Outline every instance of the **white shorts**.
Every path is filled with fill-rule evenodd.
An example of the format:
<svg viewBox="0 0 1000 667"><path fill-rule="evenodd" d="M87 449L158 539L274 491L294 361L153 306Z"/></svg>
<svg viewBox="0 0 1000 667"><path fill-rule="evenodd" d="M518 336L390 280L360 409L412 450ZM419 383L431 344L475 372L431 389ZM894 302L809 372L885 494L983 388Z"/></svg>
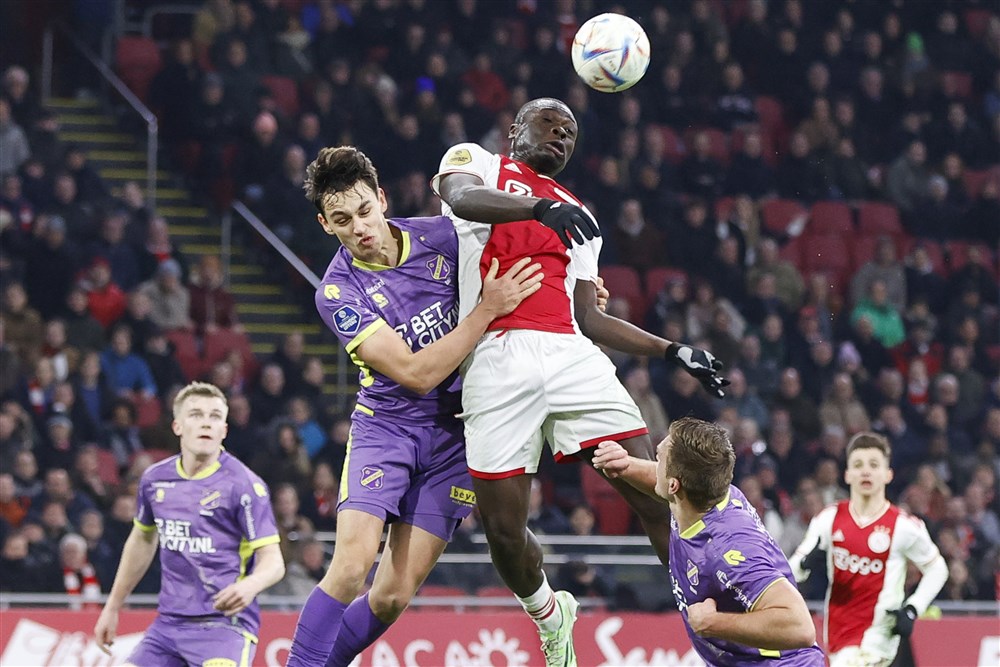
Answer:
<svg viewBox="0 0 1000 667"><path fill-rule="evenodd" d="M537 472L544 440L548 441L557 461L606 440L618 441L648 433L637 406L616 377L614 364L585 336L525 330L487 333L463 365L463 402L468 466L473 477L492 479Z"/></svg>
<svg viewBox="0 0 1000 667"><path fill-rule="evenodd" d="M887 667L892 663L894 656L886 656L874 653L857 646L849 646L828 655L830 667Z"/></svg>

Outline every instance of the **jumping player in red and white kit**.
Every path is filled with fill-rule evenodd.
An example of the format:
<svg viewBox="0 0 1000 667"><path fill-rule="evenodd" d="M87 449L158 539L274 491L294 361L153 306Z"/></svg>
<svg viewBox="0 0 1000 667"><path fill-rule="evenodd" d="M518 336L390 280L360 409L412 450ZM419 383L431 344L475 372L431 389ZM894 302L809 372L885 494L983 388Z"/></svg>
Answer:
<svg viewBox="0 0 1000 667"><path fill-rule="evenodd" d="M813 518L804 539L789 561L797 581L805 580L813 568L826 566L829 580L825 612L825 641L831 667L885 667L894 660L901 638L911 635L916 618L929 606L948 579L948 568L922 521L888 502L885 489L892 479L889 442L878 434L863 432L854 436L848 445L845 479L850 488L850 498L826 508ZM907 598L904 588L908 562L913 562L921 571L922 577L915 591Z"/></svg>
<svg viewBox="0 0 1000 667"><path fill-rule="evenodd" d="M654 449L635 403L615 377L615 368L594 342L634 354L667 358L700 380L707 390L721 398L726 381L717 373L722 366L706 351L664 340L597 310L595 292L601 241L595 220L574 195L553 180L573 154L578 127L571 110L560 100L544 98L530 101L520 109L510 129L511 157L493 154L473 143L458 144L446 152L431 187L443 198L443 213L453 219L459 238L460 318L477 305L484 268L497 258L502 270L528 255L543 266L543 286L508 315L495 320L462 367L467 458L494 565L539 628L547 665L576 665L571 635L577 604L567 592L554 593L544 577L541 547L526 526L531 478L537 471L543 443L547 440L557 460L567 457L590 459L598 442L616 440L635 457L654 460ZM635 510L661 559L666 565L669 551L668 508L619 480L610 480Z"/></svg>

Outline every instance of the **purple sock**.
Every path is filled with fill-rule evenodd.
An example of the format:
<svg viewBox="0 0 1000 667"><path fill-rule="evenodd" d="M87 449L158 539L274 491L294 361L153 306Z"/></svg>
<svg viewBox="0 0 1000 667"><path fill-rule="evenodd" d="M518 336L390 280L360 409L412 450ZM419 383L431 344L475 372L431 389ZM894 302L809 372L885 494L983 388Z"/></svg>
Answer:
<svg viewBox="0 0 1000 667"><path fill-rule="evenodd" d="M347 667L361 652L372 644L388 629L389 625L377 618L370 607L368 592L355 600L347 608L343 615L341 626L328 661L325 667Z"/></svg>
<svg viewBox="0 0 1000 667"><path fill-rule="evenodd" d="M324 667L338 633L345 610L348 606L330 596L317 586L313 590L300 613L286 665L288 667Z"/></svg>

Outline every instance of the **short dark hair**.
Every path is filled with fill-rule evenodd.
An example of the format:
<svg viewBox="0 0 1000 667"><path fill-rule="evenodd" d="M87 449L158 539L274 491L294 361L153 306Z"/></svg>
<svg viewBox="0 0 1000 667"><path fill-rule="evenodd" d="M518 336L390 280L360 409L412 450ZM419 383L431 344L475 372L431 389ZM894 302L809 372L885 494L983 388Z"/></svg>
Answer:
<svg viewBox="0 0 1000 667"><path fill-rule="evenodd" d="M672 423L669 428L671 444L668 455L667 475L678 479L689 501L698 509L705 510L725 496L732 481L735 462L735 454L727 433L723 428L711 422L685 417Z"/></svg>
<svg viewBox="0 0 1000 667"><path fill-rule="evenodd" d="M872 432L860 432L853 436L847 445L846 454L847 459L855 451L861 449L875 449L881 452L885 456L887 460L891 460L891 447L887 439L882 435Z"/></svg>
<svg viewBox="0 0 1000 667"><path fill-rule="evenodd" d="M329 196L348 190L360 181L366 184L374 191L378 190L378 176L377 171L370 159L362 152L353 146L323 147L312 163L308 165L303 188L307 199L324 215L323 202Z"/></svg>

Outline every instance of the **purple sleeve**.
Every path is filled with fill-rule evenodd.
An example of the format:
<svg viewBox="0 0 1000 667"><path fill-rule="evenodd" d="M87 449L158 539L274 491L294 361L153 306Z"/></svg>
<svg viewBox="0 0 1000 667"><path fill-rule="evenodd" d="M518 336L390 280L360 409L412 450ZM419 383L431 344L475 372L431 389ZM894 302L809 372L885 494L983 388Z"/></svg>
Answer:
<svg viewBox="0 0 1000 667"><path fill-rule="evenodd" d="M776 581L790 576L786 562L780 551L768 538L766 534L755 531L743 531L738 541L734 541L739 547L720 553L717 565L720 578L726 588L730 589L741 605L748 611L752 609L761 595Z"/></svg>
<svg viewBox="0 0 1000 667"><path fill-rule="evenodd" d="M136 513L133 523L144 530L151 530L155 528L155 522L151 503L152 487L151 483L146 474L142 474L137 492L136 505Z"/></svg>
<svg viewBox="0 0 1000 667"><path fill-rule="evenodd" d="M261 479L248 471L245 481L240 489L238 519L243 536L252 549L279 541L278 532L274 516L268 487Z"/></svg>
<svg viewBox="0 0 1000 667"><path fill-rule="evenodd" d="M347 352L353 352L364 340L385 323L380 314L374 309L365 295L344 280L338 280L338 275L327 275L324 282L317 290L315 299L318 312L323 322L336 336Z"/></svg>

